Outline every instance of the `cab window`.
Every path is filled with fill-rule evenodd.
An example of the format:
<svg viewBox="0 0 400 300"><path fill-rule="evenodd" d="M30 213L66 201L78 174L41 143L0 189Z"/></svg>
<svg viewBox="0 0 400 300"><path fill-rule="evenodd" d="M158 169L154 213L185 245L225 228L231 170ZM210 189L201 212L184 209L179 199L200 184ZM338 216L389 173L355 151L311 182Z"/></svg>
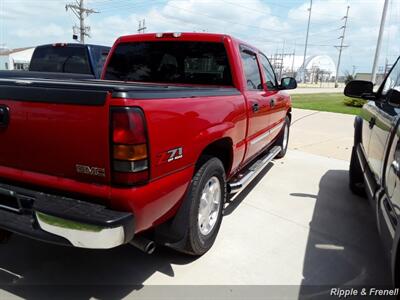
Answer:
<svg viewBox="0 0 400 300"><path fill-rule="evenodd" d="M174 83L229 86L233 86L232 78L227 53L223 43L186 41L162 41L152 42L138 42L120 43L114 51L106 68L105 79L110 80L163 83Z"/></svg>
<svg viewBox="0 0 400 300"><path fill-rule="evenodd" d="M266 56L260 53L260 59L262 66L266 79L266 83L268 90L276 90L278 87L276 79L275 73L269 61Z"/></svg>
<svg viewBox="0 0 400 300"><path fill-rule="evenodd" d="M255 54L245 50L241 51L241 57L243 65L246 81L248 91L249 90L261 90L264 88L263 87L260 75L260 70L257 62L257 58Z"/></svg>

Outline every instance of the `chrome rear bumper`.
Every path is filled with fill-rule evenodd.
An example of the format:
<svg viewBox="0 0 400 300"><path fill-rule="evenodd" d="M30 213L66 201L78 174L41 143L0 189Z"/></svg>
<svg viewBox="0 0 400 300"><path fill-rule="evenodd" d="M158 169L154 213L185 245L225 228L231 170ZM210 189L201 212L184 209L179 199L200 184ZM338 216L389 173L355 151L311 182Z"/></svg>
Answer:
<svg viewBox="0 0 400 300"><path fill-rule="evenodd" d="M69 241L72 245L76 247L98 249L106 249L115 247L124 244L125 238L123 226L113 227L115 228L109 228L87 224L78 222L56 217L39 212L35 212L38 223L41 229L52 234L63 237Z"/></svg>
<svg viewBox="0 0 400 300"><path fill-rule="evenodd" d="M133 239L134 233L134 216L130 213L111 210L101 205L89 202L35 191L0 183L0 227L7 230L33 238L53 243L84 248L99 249L106 249L115 247L129 242Z"/></svg>

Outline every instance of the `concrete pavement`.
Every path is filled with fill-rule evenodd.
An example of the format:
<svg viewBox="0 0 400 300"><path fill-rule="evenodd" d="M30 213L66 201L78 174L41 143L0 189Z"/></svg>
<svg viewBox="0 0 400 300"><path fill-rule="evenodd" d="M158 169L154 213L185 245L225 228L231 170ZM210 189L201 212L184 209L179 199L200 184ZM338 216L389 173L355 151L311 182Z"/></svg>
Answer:
<svg viewBox="0 0 400 300"><path fill-rule="evenodd" d="M332 87L320 87L322 88L316 87L299 87L296 89L287 91L291 94L309 94L328 93L343 93L344 89L344 87L340 87L336 88Z"/></svg>
<svg viewBox="0 0 400 300"><path fill-rule="evenodd" d="M353 143L353 130L354 116L351 115L300 109L293 109L293 113L290 138L289 148L295 150L300 150L305 152L348 161L350 160L351 151Z"/></svg>
<svg viewBox="0 0 400 300"><path fill-rule="evenodd" d="M337 146L352 135L352 122L341 115L320 113L313 115L311 111L294 110L289 151L284 159L274 161L234 202L227 205L220 233L213 248L202 257L195 259L161 247L154 254L149 256L130 246L126 246L104 251L60 247L42 243L18 236L13 236L9 244L0 246L0 298L72 298L76 299L105 298L115 299L126 298L152 299L156 298L185 299L190 297L198 299L208 291L217 287L186 288L182 285L229 285L223 290L213 295L233 299L241 285L268 285L261 296L286 294L290 300L310 294L306 286L315 285L314 295L325 295L329 292L324 285L339 286L353 284L377 286L390 283L388 263L385 259L371 212L366 200L352 195L348 188L348 160L333 158L348 155L348 149ZM247 291L247 298L251 298L248 293L257 291L259 286ZM283 289L273 285L295 285Z"/></svg>

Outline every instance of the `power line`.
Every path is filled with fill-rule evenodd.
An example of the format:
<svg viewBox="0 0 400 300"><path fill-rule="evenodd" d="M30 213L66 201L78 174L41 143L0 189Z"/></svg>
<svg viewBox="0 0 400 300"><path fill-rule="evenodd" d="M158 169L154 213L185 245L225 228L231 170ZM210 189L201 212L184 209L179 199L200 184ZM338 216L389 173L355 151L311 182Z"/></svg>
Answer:
<svg viewBox="0 0 400 300"><path fill-rule="evenodd" d="M143 1L140 1L132 3L133 2L127 3L129 2L108 3L103 3L99 6L95 4L97 3L92 4L96 7L100 7L98 8L103 9L102 13L107 14L111 12L115 12L115 11L119 12L123 11L124 12L128 11L131 9L137 10L138 7L143 7L156 4L163 3L166 1L164 0L153 0L150 2L147 0Z"/></svg>
<svg viewBox="0 0 400 300"><path fill-rule="evenodd" d="M347 26L348 18L348 14L350 6L348 6L347 9L346 16L342 18L346 21L345 22L343 27L343 32L339 39L341 39L341 43L340 46L335 46L335 48L339 49L339 54L337 66L335 81L335 88L339 87L338 86L338 81L340 66L342 50L349 46L344 45L344 40Z"/></svg>
<svg viewBox="0 0 400 300"><path fill-rule="evenodd" d="M79 20L80 24L78 28L75 24L73 27L74 36L73 34L74 39L77 38L75 34L76 31L79 31L80 37L80 43L84 44L84 42L85 36L90 37L90 28L89 26L85 26L84 22L85 18L94 13L98 13L98 12L92 9L86 8L84 6L84 0L76 0L75 3L70 3L65 6L67 12L69 8L75 15Z"/></svg>
<svg viewBox="0 0 400 300"><path fill-rule="evenodd" d="M202 15L208 18L217 20L220 22L228 23L237 25L249 28L255 28L265 30L272 32L284 34L292 34L297 33L302 31L303 29L292 30L292 31L277 30L270 28L244 23L240 23L236 21L224 20L220 18L214 16L200 11L193 11L189 9L177 6L171 5L169 2L165 7L170 7L176 9L187 12L194 15ZM121 6L117 6L113 5L113 6L106 9L104 13L108 13L113 10L127 9L132 8L137 8L138 6L149 5L148 0L143 2L135 2L135 5L123 4ZM336 31L336 28L332 30L325 30L323 31L310 33L309 36L315 35L327 32ZM151 3L164 3L164 0L156 0ZM251 8L243 5L239 6L253 11L255 11ZM226 3L231 4L231 2L224 0L222 1ZM276 15L267 14L272 17L277 17ZM335 22L329 22L323 24L330 24ZM284 38L280 38L282 39L278 42L282 42ZM171 18L169 21L174 22ZM261 14L268 15L265 13L261 13ZM258 10L257 13L260 13ZM299 43L296 44L300 45Z"/></svg>

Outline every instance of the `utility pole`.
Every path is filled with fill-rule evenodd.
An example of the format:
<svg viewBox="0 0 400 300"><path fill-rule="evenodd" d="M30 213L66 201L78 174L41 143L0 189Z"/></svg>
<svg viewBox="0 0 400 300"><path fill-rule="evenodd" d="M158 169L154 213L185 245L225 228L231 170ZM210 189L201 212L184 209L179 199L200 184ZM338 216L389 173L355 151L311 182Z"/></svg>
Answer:
<svg viewBox="0 0 400 300"><path fill-rule="evenodd" d="M354 77L355 76L355 72L357 67L358 66L354 65L352 67L352 76Z"/></svg>
<svg viewBox="0 0 400 300"><path fill-rule="evenodd" d="M77 28L79 32L80 38L80 43L84 44L85 36L90 37L89 32L90 32L90 28L89 26L85 26L84 22L85 18L94 13L98 13L99 12L84 7L84 0L75 0L75 3L70 3L65 6L67 12L69 8L75 15L79 20L80 26L79 24L79 29L76 25L73 27L74 33L73 39L78 39L75 35L75 31Z"/></svg>
<svg viewBox="0 0 400 300"><path fill-rule="evenodd" d="M147 27L145 25L145 19L141 20L139 20L138 32L139 33L145 33L145 29L147 29Z"/></svg>
<svg viewBox="0 0 400 300"><path fill-rule="evenodd" d="M303 63L302 72L302 80L303 84L305 82L306 68L305 64L306 60L307 50L308 45L309 31L311 18L312 8L312 0L310 0L310 8L308 9L309 13L307 29L306 36L305 46L304 53Z"/></svg>
<svg viewBox="0 0 400 300"><path fill-rule="evenodd" d="M371 80L375 85L376 80L376 76L377 68L380 52L382 41L383 34L385 23L389 0L385 0L383 9L381 21L380 26L379 34L378 38L377 43L374 60L372 72Z"/></svg>
<svg viewBox="0 0 400 300"><path fill-rule="evenodd" d="M284 74L284 72L286 73L291 70L291 74L293 74L294 64L295 50L292 51L294 52L284 52L285 50L285 43L280 53L278 49L277 48L276 52L269 57L270 62L273 67L276 71L278 79L278 80L282 80L281 79ZM289 57L289 60L292 55L293 57L291 69L288 67L285 68L285 64L284 64L286 56L287 57Z"/></svg>
<svg viewBox="0 0 400 300"><path fill-rule="evenodd" d="M344 19L345 21L344 26L341 27L341 29L343 29L342 35L338 38L341 39L341 43L340 46L335 46L335 48L339 49L339 54L336 72L335 83L335 88L339 87L338 86L338 81L340 66L341 60L341 56L343 48L349 47L344 45L344 41L347 25L348 19L348 15L350 6L348 6L347 9L346 15L342 20Z"/></svg>

